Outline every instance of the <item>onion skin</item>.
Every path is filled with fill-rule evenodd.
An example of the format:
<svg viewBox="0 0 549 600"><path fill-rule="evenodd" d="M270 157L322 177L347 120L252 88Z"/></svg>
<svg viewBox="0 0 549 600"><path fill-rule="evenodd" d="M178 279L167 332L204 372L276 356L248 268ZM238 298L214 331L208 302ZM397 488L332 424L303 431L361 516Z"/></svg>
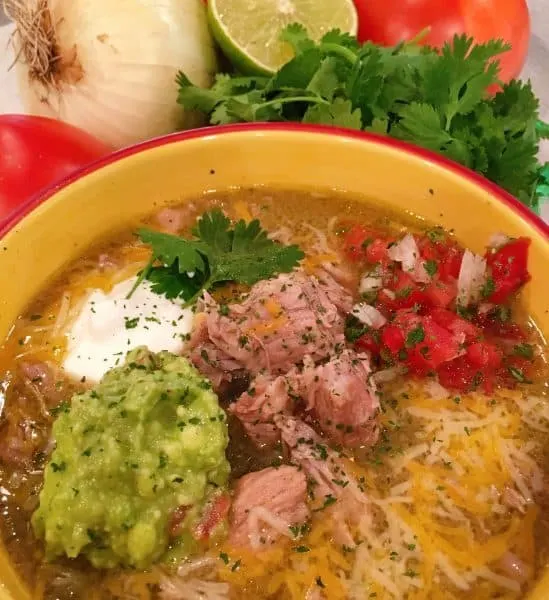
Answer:
<svg viewBox="0 0 549 600"><path fill-rule="evenodd" d="M113 3L102 0L41 0L47 4L50 21L56 24L54 36L56 56L52 57L49 70L38 76L27 63L20 60L17 64L19 84L25 109L28 113L54 118L80 127L111 147L120 148L148 139L199 124L196 115L183 110L177 103L176 73L183 70L195 85L206 87L211 85L217 66L216 50L208 28L206 10L201 0L117 0ZM15 36L16 51L25 43L21 36Z"/></svg>

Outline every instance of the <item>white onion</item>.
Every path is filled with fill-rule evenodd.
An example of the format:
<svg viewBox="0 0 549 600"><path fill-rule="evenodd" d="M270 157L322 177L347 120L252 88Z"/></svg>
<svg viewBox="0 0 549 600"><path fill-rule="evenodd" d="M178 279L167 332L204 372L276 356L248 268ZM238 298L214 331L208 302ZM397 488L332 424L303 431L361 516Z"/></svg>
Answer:
<svg viewBox="0 0 549 600"><path fill-rule="evenodd" d="M481 291L486 279L486 260L482 257L473 253L468 250L465 250L460 269L458 280L458 293L457 300L459 305L466 307L470 304L476 302L480 299Z"/></svg>
<svg viewBox="0 0 549 600"><path fill-rule="evenodd" d="M383 327L387 321L387 320L376 308L365 303L359 303L354 305L351 312L358 320L369 327L376 329Z"/></svg>
<svg viewBox="0 0 549 600"><path fill-rule="evenodd" d="M4 0L6 11L18 25L14 41L20 90L25 110L30 113L59 119L83 129L114 148L121 147L196 124L196 116L185 112L176 102L177 94L176 73L181 69L195 85L209 86L216 68L216 57L213 42L207 26L206 9L200 0L55 0Z"/></svg>
<svg viewBox="0 0 549 600"><path fill-rule="evenodd" d="M505 245L509 242L510 238L505 234L500 232L492 235L489 239L488 243L488 247L493 249L497 249Z"/></svg>
<svg viewBox="0 0 549 600"><path fill-rule="evenodd" d="M370 274L365 274L362 278L359 285L359 294L366 294L370 292L377 291L383 287L383 281L382 277Z"/></svg>
<svg viewBox="0 0 549 600"><path fill-rule="evenodd" d="M397 243L388 249L388 256L393 260L401 263L403 271L409 273L414 280L419 283L428 283L431 279L429 275L424 267L425 263L421 258L418 246L413 235L407 234Z"/></svg>
<svg viewBox="0 0 549 600"><path fill-rule="evenodd" d="M407 234L397 243L392 246L388 249L388 256L393 260L401 263L403 270L409 272L413 270L419 255L419 250L414 238L411 234Z"/></svg>

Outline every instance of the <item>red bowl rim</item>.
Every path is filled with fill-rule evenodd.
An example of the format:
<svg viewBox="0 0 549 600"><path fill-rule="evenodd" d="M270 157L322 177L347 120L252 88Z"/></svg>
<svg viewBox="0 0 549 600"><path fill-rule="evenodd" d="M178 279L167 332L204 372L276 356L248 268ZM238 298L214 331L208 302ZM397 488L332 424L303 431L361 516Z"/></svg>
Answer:
<svg viewBox="0 0 549 600"><path fill-rule="evenodd" d="M15 210L0 226L0 240L25 217L59 191L83 177L117 161L142 152L165 145L198 138L222 135L248 131L257 132L281 131L328 135L355 140L370 141L420 158L426 162L452 172L478 186L514 211L519 217L549 240L549 225L512 195L481 175L443 156L415 145L378 134L330 126L314 125L305 125L298 123L247 123L206 127L179 132L151 139L117 151L103 157L76 171L39 192Z"/></svg>

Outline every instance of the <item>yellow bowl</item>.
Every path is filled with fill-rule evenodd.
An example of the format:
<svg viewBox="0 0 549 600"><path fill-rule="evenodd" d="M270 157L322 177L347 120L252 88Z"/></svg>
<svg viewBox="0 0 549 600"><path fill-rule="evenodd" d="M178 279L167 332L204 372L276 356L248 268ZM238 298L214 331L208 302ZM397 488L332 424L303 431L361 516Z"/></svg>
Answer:
<svg viewBox="0 0 549 600"><path fill-rule="evenodd" d="M500 231L512 236L529 236L532 240L529 265L533 277L524 294L524 302L543 333L549 333L548 291L549 228L508 194L473 173L429 152L382 137L343 130L278 124L270 125L232 126L193 131L150 141L107 157L51 189L25 206L0 233L0 338L5 337L15 319L51 278L92 244L115 233L162 206L182 201L207 191L258 185L289 189L330 190L362 195L382 208L412 214L454 230L461 243L480 252L491 234ZM0 550L0 600L25 599L28 595L15 573L5 552ZM549 599L549 576L548 572L531 596L529 600Z"/></svg>

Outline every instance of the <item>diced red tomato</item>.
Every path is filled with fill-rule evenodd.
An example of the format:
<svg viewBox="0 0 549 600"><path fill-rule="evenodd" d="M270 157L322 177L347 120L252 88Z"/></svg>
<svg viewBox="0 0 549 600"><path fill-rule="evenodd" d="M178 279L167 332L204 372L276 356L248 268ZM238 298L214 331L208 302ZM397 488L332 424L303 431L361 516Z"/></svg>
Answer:
<svg viewBox="0 0 549 600"><path fill-rule="evenodd" d="M428 237L424 236L416 240L421 256L425 260L436 260L440 259L441 251L438 244L431 241Z"/></svg>
<svg viewBox="0 0 549 600"><path fill-rule="evenodd" d="M401 328L397 326L389 324L382 331L381 338L383 346L387 348L391 354L396 356L405 346L405 335Z"/></svg>
<svg viewBox="0 0 549 600"><path fill-rule="evenodd" d="M391 311L412 308L415 306L420 306L424 304L426 300L425 294L414 281L409 274L399 269L395 269L388 278L386 283L387 287L392 294L382 290L378 295L378 302L387 309Z"/></svg>
<svg viewBox="0 0 549 600"><path fill-rule="evenodd" d="M387 243L380 234L379 232L355 223L344 236L344 251L350 260L357 262L367 260L373 263L381 261L387 250ZM374 245L373 249L368 250L371 245Z"/></svg>
<svg viewBox="0 0 549 600"><path fill-rule="evenodd" d="M487 265L490 269L494 290L491 295L487 298L488 302L499 304L504 302L523 285L530 280L530 276L527 265L528 259L528 251L531 241L529 238L517 238L509 242L498 249L494 252L488 252L486 256Z"/></svg>
<svg viewBox="0 0 549 600"><path fill-rule="evenodd" d="M458 279L464 252L464 250L459 248L456 246L451 246L445 255L441 260L438 266L438 274L441 281L448 282L453 282Z"/></svg>
<svg viewBox="0 0 549 600"><path fill-rule="evenodd" d="M413 345L408 351L408 366L417 373L425 373L435 369L441 364L455 358L461 352L461 346L459 341L456 336L436 323L432 318L427 316L423 318L422 325L425 333L424 342Z"/></svg>
<svg viewBox="0 0 549 600"><path fill-rule="evenodd" d="M364 333L355 343L355 347L360 351L368 351L374 355L378 355L381 349L381 344L379 338L379 336L371 333Z"/></svg>
<svg viewBox="0 0 549 600"><path fill-rule="evenodd" d="M203 511L201 520L196 526L193 532L194 537L198 540L203 540L208 539L219 524L227 517L230 507L230 497L225 493L219 493L216 497L211 500L205 507Z"/></svg>
<svg viewBox="0 0 549 600"><path fill-rule="evenodd" d="M477 339L481 333L479 329L472 323L460 317L452 311L441 308L435 308L428 313L434 321L439 325L445 328L455 334L462 337L465 336L465 341L471 341Z"/></svg>
<svg viewBox="0 0 549 600"><path fill-rule="evenodd" d="M479 384L483 382L483 377L482 372L474 368L467 356L461 356L451 361L441 364L437 370L439 381L443 387L456 390L463 392L471 391Z"/></svg>
<svg viewBox="0 0 549 600"><path fill-rule="evenodd" d="M169 522L168 526L168 530L170 537L176 537L180 532L181 527L187 515L191 505L181 505L172 512Z"/></svg>
<svg viewBox="0 0 549 600"><path fill-rule="evenodd" d="M445 283L441 281L435 281L425 289L424 294L429 305L436 307L440 307L445 308L453 302L457 295L457 287L455 283Z"/></svg>
<svg viewBox="0 0 549 600"><path fill-rule="evenodd" d="M363 335L356 343L357 349L406 365L411 373L422 376L436 372L442 385L451 389L465 392L480 388L490 394L497 385L513 386L522 380L530 380L529 371L533 370L532 361L512 355L512 346L504 342L522 342L528 338L522 327L510 320L511 315L504 302L530 279L527 266L529 239L519 238L486 255L489 272L493 285L490 296L486 301L492 305L471 311L473 322L461 317L453 309L457 293L457 283L464 252L453 240L443 234L415 236L423 261L434 261L437 267L429 270L432 279L427 285L417 282L395 262L390 260L387 252L390 238L371 229L355 225L349 231L345 239L345 249L351 259L377 264L385 287L377 294L375 305L390 322L379 331Z"/></svg>
<svg viewBox="0 0 549 600"><path fill-rule="evenodd" d="M438 324L429 316L421 316L409 311L401 311L396 316L391 326L400 328L404 336L407 357L405 361L410 370L417 374L425 374L435 369L442 363L454 359L461 351L461 344L457 336Z"/></svg>
<svg viewBox="0 0 549 600"><path fill-rule="evenodd" d="M474 367L479 368L493 370L497 369L501 365L503 356L501 351L493 344L488 342L476 342L467 347L466 354L469 360Z"/></svg>
<svg viewBox="0 0 549 600"><path fill-rule="evenodd" d="M387 249L388 243L387 241L383 239L378 238L367 244L365 250L365 257L368 262L373 264L377 263L381 263L387 261L388 259Z"/></svg>

